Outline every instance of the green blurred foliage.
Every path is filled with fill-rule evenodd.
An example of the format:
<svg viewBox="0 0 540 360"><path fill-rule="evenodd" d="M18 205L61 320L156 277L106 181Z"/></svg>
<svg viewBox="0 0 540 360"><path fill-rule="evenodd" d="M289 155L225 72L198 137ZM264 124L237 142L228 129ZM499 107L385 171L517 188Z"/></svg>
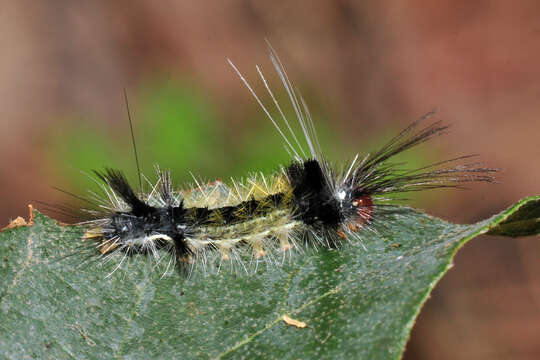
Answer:
<svg viewBox="0 0 540 360"><path fill-rule="evenodd" d="M162 169L170 169L176 186L192 186L194 181L191 173L200 181L210 181L220 178L226 181L231 177L243 177L257 171L268 174L291 161L279 134L261 110L245 116L251 121L242 129L226 129L227 114L219 114L214 104L197 87L187 83L176 83L172 81L156 81L143 87L130 101L134 130L142 173L153 183L156 175L154 167L158 165ZM89 118L73 116L54 132L49 158L52 166L66 181L75 193L84 193L86 189L95 190L98 185L80 172L89 174L106 167L114 167L124 171L133 185L138 183L135 162L126 112L125 117L114 122L114 128L110 129L97 126L103 122L92 122ZM377 135L361 134L344 140L329 121L333 116L313 105L311 111L323 151L329 160L339 166L350 160L358 153L362 156L370 151L376 151L402 129L393 126ZM398 156L392 161L406 168L420 167L440 159L427 143ZM288 104L285 91L276 94L293 129L303 147L308 148L293 110ZM414 204L423 205L432 199L442 196L432 192L404 196L416 200ZM270 110L274 119L280 119L280 112ZM143 185L148 189L149 185L143 181ZM307 100L311 105L317 102Z"/></svg>
<svg viewBox="0 0 540 360"><path fill-rule="evenodd" d="M130 99L136 143L142 173L152 182L156 175L154 167L158 165L162 169L170 169L177 183L191 180L190 170L196 175L206 177L225 168L227 162L226 153L222 150L224 146L223 139L220 135L220 127L223 123L215 113L213 107L195 87L171 82L157 82L147 86L136 97ZM114 127L109 129L96 126L103 123L82 117L74 117L62 124L62 129L58 129L53 136L50 158L51 165L78 189L85 189L91 181L80 173L88 173L108 167L118 168L125 172L132 185L137 183L137 171L126 112L125 117L114 122Z"/></svg>

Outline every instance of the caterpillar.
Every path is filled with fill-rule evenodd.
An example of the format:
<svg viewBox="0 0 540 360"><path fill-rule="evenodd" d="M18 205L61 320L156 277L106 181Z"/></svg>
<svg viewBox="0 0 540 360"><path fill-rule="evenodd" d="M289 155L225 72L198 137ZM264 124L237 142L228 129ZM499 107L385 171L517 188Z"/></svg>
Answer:
<svg viewBox="0 0 540 360"><path fill-rule="evenodd" d="M357 234L375 231L375 225L384 221L385 215L399 210L393 203L392 194L440 188L458 187L465 182L493 182L496 169L485 167L479 162L466 163L471 156L463 156L415 169L407 169L390 162L396 155L445 133L448 127L440 121L430 121L433 111L413 122L378 150L362 157L357 155L349 163L337 167L324 157L308 107L299 91L293 87L281 61L274 50L270 47L270 58L287 93L302 131L302 138L295 134L282 108L276 99L260 67L255 67L279 117L274 117L235 65L229 60L231 66L277 130L291 158L290 163L280 167L271 175L256 174L229 184L219 181L202 184L195 179L196 186L178 190L173 189L170 172L157 168L157 182L150 183L150 191L137 193L120 170L108 168L93 172L105 196L92 195L82 199L92 205L84 209L86 219L78 224L85 228L83 240L94 251L93 255L107 260L118 257L118 264L110 275L120 267L125 259L134 255L147 256L159 263L168 257L164 275L174 268L191 271L197 265L211 265L219 270L223 264L238 263L247 270L245 263L256 264L260 261L276 263L287 254L301 251L306 247L339 247L341 242L358 240ZM141 174L139 170L139 184L142 190ZM137 154L133 138L135 158Z"/></svg>

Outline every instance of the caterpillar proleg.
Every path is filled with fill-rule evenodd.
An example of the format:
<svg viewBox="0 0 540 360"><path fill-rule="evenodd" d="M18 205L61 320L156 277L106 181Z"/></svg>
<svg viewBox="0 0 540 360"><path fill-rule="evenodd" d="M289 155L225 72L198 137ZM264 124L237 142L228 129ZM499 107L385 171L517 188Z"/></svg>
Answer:
<svg viewBox="0 0 540 360"><path fill-rule="evenodd" d="M291 105L302 130L302 138L292 130L292 126L273 93L260 67L255 68L279 117L274 117L235 65L229 60L231 66L278 131L291 158L290 163L279 167L273 174L265 175L259 173L242 180L232 180L227 184L221 181L203 184L195 178L196 186L181 190L173 189L170 172L156 168L158 181L152 183L146 179L151 191L137 193L121 171L109 168L94 172L105 196L91 195L83 200L92 205L84 211L89 218L79 224L85 227L84 243L98 257L118 260L115 270L130 256L138 254L153 259L157 263L168 262L164 275L174 268L189 270L198 265L209 266L218 270L223 266L239 266L247 271L249 265L264 261L277 264L293 252L301 252L306 247L338 247L343 240L356 241L356 234L374 232L378 223L384 222L385 214L399 210L391 201L392 194L438 188L458 187L465 182L492 182L494 170L476 162L466 163L471 156L463 156L416 169L407 169L388 162L396 155L445 133L448 126L439 121L431 121L432 112L415 121L375 152L362 156L356 155L353 160L341 167L331 164L323 154L309 110L299 91L294 89L277 54L270 47L270 58L289 97Z"/></svg>

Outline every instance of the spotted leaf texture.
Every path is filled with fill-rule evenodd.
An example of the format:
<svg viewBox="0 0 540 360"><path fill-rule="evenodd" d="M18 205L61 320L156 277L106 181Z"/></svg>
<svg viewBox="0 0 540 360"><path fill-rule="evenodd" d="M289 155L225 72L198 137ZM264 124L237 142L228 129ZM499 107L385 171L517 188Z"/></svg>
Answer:
<svg viewBox="0 0 540 360"><path fill-rule="evenodd" d="M449 268L456 251L472 238L485 233L513 236L539 235L540 196L525 198L501 213L473 225L457 225L405 208L389 219L385 230L377 234L369 233L342 245L339 249L308 250L285 258L280 266L262 263L250 274L228 271L226 265L220 273L204 274L201 266L188 278L177 271L161 279L166 264L154 265L143 255L132 257L108 278L120 259L115 258L106 263L89 261L77 252L83 230L72 226L63 226L35 211L33 225L6 229L0 235L0 358L19 359L227 359L254 358L277 359L393 359L400 358L417 315L432 289Z"/></svg>

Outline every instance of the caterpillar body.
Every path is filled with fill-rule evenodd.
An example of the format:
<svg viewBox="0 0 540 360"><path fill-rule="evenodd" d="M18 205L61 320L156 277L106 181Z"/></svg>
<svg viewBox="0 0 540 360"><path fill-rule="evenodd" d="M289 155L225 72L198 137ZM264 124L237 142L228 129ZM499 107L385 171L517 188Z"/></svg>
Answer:
<svg viewBox="0 0 540 360"><path fill-rule="evenodd" d="M157 169L158 179L147 193L137 194L121 171L109 168L95 173L106 197L92 196L84 199L93 205L84 211L89 218L81 223L86 229L83 241L90 243L95 254L108 260L118 256L117 270L128 256L139 254L148 256L158 263L168 256L168 263L164 275L172 268L191 269L199 264L208 265L220 269L223 264L239 262L246 271L245 261L256 264L260 261L276 263L292 252L302 250L305 246L322 247L337 247L345 238L354 241L356 233L373 231L376 224L384 221L385 215L398 209L389 198L390 194L436 188L457 187L463 182L495 180L491 174L495 169L484 167L478 163L462 163L470 156L464 156L412 170L401 168L389 162L395 155L444 133L448 126L437 121L424 125L433 113L428 114L412 123L379 150L361 158L357 155L351 162L341 167L334 166L323 156L307 106L299 92L293 88L280 60L274 50L270 48L270 57L288 94L303 132L303 139L299 140L275 98L260 68L256 68L280 117L275 119L236 67L228 61L279 132L292 159L290 164L281 167L272 175L257 174L241 181L233 181L228 185L221 181L201 185L196 179L196 187L184 190L173 190L170 172Z"/></svg>

